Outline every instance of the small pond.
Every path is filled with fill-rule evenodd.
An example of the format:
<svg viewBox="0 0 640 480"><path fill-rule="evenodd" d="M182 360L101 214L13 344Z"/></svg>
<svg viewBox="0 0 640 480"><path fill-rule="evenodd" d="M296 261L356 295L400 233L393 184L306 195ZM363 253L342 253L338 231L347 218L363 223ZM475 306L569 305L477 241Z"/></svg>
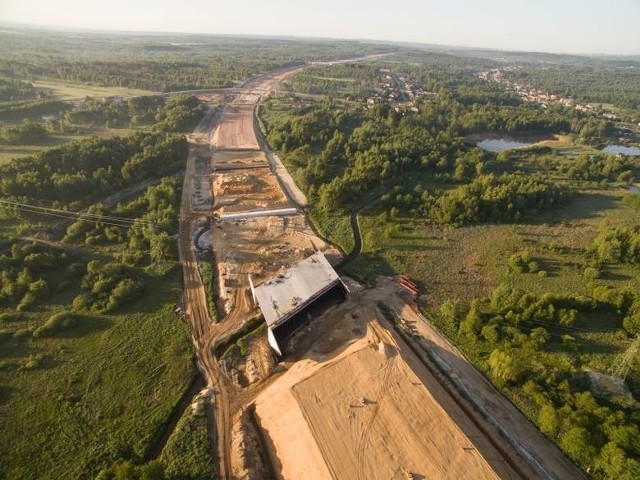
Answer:
<svg viewBox="0 0 640 480"><path fill-rule="evenodd" d="M498 139L485 139L475 144L480 148L487 151L497 153L505 150L533 145L533 143L529 142L523 142L508 138L502 138Z"/></svg>
<svg viewBox="0 0 640 480"><path fill-rule="evenodd" d="M632 147L620 145L608 145L601 151L608 153L615 153L625 155L640 155L640 147Z"/></svg>

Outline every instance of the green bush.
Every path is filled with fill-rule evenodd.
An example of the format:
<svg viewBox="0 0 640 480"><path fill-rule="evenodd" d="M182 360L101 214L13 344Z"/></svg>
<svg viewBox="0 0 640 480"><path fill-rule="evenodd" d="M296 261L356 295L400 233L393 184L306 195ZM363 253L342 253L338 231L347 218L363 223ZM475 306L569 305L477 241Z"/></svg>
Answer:
<svg viewBox="0 0 640 480"><path fill-rule="evenodd" d="M4 323L9 322L20 320L23 316L23 314L19 312L6 312L1 314L0 315L0 323Z"/></svg>
<svg viewBox="0 0 640 480"><path fill-rule="evenodd" d="M23 362L22 369L27 370L32 370L36 369L42 365L46 358L41 354L37 354L35 355L31 355Z"/></svg>
<svg viewBox="0 0 640 480"><path fill-rule="evenodd" d="M0 342L2 342L12 337L13 336L13 332L11 330L7 329L1 329L0 332Z"/></svg>
<svg viewBox="0 0 640 480"><path fill-rule="evenodd" d="M26 328L25 329L21 329L17 330L13 335L14 340L27 340L31 338L34 332L30 329Z"/></svg>
<svg viewBox="0 0 640 480"><path fill-rule="evenodd" d="M583 274L585 278L593 280L598 279L600 276L600 272L598 268L590 267L586 267L584 270Z"/></svg>
<svg viewBox="0 0 640 480"><path fill-rule="evenodd" d="M77 316L69 312L62 312L53 315L41 326L36 329L33 333L33 337L36 338L53 336L55 334L69 329L76 325L77 321Z"/></svg>

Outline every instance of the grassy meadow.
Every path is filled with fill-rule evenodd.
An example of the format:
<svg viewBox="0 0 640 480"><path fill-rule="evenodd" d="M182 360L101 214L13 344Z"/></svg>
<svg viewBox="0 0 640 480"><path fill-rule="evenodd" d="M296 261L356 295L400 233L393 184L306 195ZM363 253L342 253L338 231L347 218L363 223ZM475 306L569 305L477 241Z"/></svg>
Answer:
<svg viewBox="0 0 640 480"><path fill-rule="evenodd" d="M14 321L3 322L1 331L11 333L1 342L0 399L1 470L7 479L44 478L92 478L102 467L124 459L143 460L154 439L196 371L186 326L173 315L173 306L180 296L179 272L175 270L166 276L147 279L147 293L142 299L114 314L84 316L76 326L50 338L33 338L33 331L53 313L65 310L74 293L73 288L54 296L44 305Z"/></svg>

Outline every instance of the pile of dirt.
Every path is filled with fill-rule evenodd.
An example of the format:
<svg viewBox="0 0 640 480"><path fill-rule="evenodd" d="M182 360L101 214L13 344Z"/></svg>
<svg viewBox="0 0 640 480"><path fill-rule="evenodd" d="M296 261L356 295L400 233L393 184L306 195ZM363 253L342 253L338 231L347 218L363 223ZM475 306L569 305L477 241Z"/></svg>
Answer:
<svg viewBox="0 0 640 480"><path fill-rule="evenodd" d="M234 416L233 421L231 452L231 469L233 478L240 478L248 480L261 480L268 477L266 468L260 454L261 448L258 434L249 417L251 412L247 409L242 409Z"/></svg>

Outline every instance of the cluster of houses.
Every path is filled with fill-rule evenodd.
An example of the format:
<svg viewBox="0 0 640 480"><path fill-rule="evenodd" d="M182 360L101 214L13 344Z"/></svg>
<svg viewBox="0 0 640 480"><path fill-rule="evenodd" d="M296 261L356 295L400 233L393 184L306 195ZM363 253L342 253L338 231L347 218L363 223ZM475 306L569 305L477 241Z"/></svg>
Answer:
<svg viewBox="0 0 640 480"><path fill-rule="evenodd" d="M530 86L511 81L504 77L503 72L499 69L495 68L478 73L477 76L483 80L497 82L504 86L509 90L515 92L522 100L541 104L545 108L550 104L554 103L564 105L578 111L589 112L595 112L596 108L590 104L583 104L575 102L570 98L548 93ZM604 116L609 119L613 120L617 120L617 115L610 113L605 113ZM512 70L517 67L507 67L503 70Z"/></svg>
<svg viewBox="0 0 640 480"><path fill-rule="evenodd" d="M416 100L419 98L434 95L434 93L425 91L419 83L408 75L394 72L388 69L380 69L380 75L377 86L371 92L365 101L368 107L372 106L378 103L387 102L398 111L403 107L407 107L412 111L417 112Z"/></svg>

